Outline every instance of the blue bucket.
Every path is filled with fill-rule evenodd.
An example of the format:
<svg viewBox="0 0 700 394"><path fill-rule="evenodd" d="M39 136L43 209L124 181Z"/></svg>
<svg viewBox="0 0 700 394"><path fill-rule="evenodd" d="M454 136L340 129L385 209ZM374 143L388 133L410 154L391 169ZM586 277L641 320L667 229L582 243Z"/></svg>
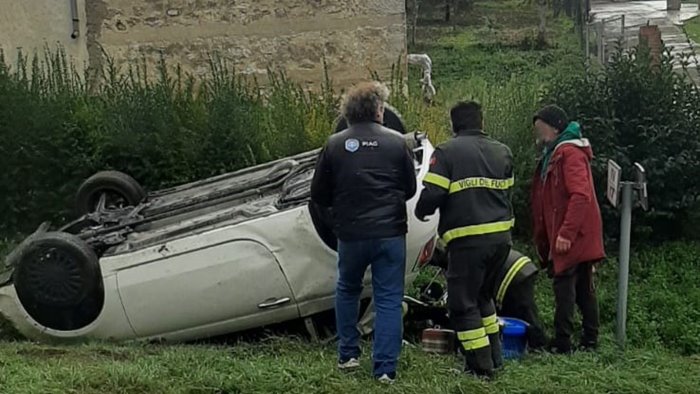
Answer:
<svg viewBox="0 0 700 394"><path fill-rule="evenodd" d="M502 350L504 359L511 360L516 360L522 358L526 350L527 340L526 334L528 327L528 323L518 319L504 317L499 319L502 330Z"/></svg>

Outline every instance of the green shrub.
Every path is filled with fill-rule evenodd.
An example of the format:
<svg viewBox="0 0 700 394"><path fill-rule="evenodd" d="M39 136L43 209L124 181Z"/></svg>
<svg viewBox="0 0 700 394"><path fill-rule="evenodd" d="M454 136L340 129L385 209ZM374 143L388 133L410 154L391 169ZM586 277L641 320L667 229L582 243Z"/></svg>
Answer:
<svg viewBox="0 0 700 394"><path fill-rule="evenodd" d="M700 118L700 91L680 73L674 72L671 55L664 56L660 65L652 70L649 53L636 50L630 52L618 52L607 67L600 69L589 69L583 75L571 75L555 82L545 102L559 103L583 124L584 132L591 140L597 155L595 166L601 203L605 189L607 159L614 159L625 169L624 177L632 180L632 163L639 162L646 168L649 181L649 194L652 212L640 217L642 225L653 228L655 239L671 239L683 235L684 223L698 203L700 196L700 140L697 135ZM608 224L617 222L608 214ZM612 227L610 233L614 235L616 228Z"/></svg>
<svg viewBox="0 0 700 394"><path fill-rule="evenodd" d="M149 189L156 189L222 173L297 153L320 145L328 134L337 111L337 100L327 80L321 94L307 93L281 73L269 70L269 84L261 86L234 73L229 65L215 57L210 60L210 72L206 77L196 80L176 70L171 72L163 60L157 70L149 70L143 63L120 71L109 61L98 79L89 83L71 68L61 50L41 58L35 57L30 61L21 55L16 66L10 69L0 54L0 166L0 189L3 195L0 211L0 234L11 235L33 231L40 222L49 219L60 223L72 216L73 195L82 181L96 171L113 169L129 173Z"/></svg>
<svg viewBox="0 0 700 394"><path fill-rule="evenodd" d="M162 61L157 70L149 70L143 63L121 71L108 61L98 81L88 82L72 70L60 51L43 59L34 58L30 66L24 57L14 69L0 68L0 134L4 141L0 165L8 170L0 175L0 186L5 192L7 208L0 211L0 234L13 235L33 231L41 221L49 219L59 223L72 216L73 195L82 181L96 171L113 169L129 173L151 190L219 174L318 147L325 141L337 114L338 97L332 88L328 76L320 94L307 93L281 73L270 70L268 83L264 88L235 74L226 63L216 58L210 60L210 74L200 80L182 74L178 68L173 71ZM537 105L543 79L537 74L527 78L514 76L502 83L476 78L467 79L440 90L434 106L426 106L420 98L410 99L404 95L402 69L396 68L388 82L392 90L391 102L404 115L409 129L427 132L436 144L450 136L449 107L460 99L474 99L484 103L487 131L513 148L515 156L518 182L514 201L521 235L528 233L527 214L528 183L534 162L530 119Z"/></svg>

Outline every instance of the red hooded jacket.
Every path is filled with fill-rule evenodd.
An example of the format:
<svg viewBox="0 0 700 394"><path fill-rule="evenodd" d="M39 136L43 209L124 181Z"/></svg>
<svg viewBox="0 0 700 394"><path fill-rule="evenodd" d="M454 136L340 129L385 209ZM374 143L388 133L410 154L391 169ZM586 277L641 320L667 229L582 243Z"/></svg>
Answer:
<svg viewBox="0 0 700 394"><path fill-rule="evenodd" d="M548 166L544 180L541 175L541 162L535 173L532 186L531 205L533 217L534 239L539 256L543 264L553 262L554 274L558 275L580 263L600 261L605 258L603 239L602 219L596 195L590 162L593 156L592 149L587 139L578 139L560 143L555 149ZM560 254L555 251L556 240L558 235L572 242L571 250L564 254Z"/></svg>

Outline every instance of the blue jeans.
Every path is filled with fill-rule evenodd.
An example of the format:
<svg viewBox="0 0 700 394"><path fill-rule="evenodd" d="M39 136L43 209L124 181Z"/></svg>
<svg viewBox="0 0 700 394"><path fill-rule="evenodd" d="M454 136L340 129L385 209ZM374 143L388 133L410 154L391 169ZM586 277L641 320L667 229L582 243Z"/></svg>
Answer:
<svg viewBox="0 0 700 394"><path fill-rule="evenodd" d="M362 281L368 266L371 266L373 294L376 312L373 349L374 375L379 376L396 372L397 364L402 344L402 307L406 258L406 243L405 236L392 238L355 241L349 242L339 241L338 253L339 257L339 272L336 293L336 321L338 330L339 344L338 348L340 361L346 361L351 358L358 358L361 352L359 344L360 334L357 326L359 315L359 302L363 286Z"/></svg>

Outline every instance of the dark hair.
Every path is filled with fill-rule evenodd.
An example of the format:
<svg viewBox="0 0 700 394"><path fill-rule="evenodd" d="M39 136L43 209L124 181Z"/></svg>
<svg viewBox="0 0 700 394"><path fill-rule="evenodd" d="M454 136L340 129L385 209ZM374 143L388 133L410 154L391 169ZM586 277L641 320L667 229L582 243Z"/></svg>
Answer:
<svg viewBox="0 0 700 394"><path fill-rule="evenodd" d="M481 130L483 121L482 108L480 104L474 101L464 102L458 102L451 110L450 113L454 133L467 130Z"/></svg>
<svg viewBox="0 0 700 394"><path fill-rule="evenodd" d="M378 110L383 103L388 99L389 93L388 88L383 84L376 82L363 82L351 88L345 96L341 105L341 112L350 125L357 123L374 121Z"/></svg>

